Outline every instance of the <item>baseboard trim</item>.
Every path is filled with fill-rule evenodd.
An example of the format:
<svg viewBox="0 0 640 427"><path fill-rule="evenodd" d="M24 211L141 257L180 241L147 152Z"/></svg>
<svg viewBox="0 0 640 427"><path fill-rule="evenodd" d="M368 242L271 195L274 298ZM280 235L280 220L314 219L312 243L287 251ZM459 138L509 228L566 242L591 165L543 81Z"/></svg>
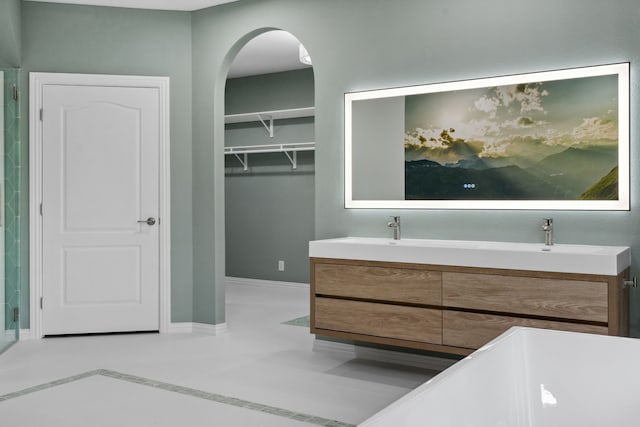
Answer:
<svg viewBox="0 0 640 427"><path fill-rule="evenodd" d="M404 365L431 370L442 371L448 368L457 362L456 360L425 355L407 353L396 351L366 347L345 343L315 339L313 346L313 351L324 352L332 352L350 356L350 357L370 360L374 361Z"/></svg>
<svg viewBox="0 0 640 427"><path fill-rule="evenodd" d="M197 333L215 336L227 333L229 329L227 323L214 325L194 322L171 322L166 333L172 334L191 333ZM304 283L264 280L258 279L229 277L225 277L225 284L228 286L256 286L260 287L273 286L293 288L304 289L309 289L309 283ZM30 329L20 329L19 340L28 340L36 338L32 334Z"/></svg>
<svg viewBox="0 0 640 427"><path fill-rule="evenodd" d="M309 289L309 284L307 283L290 282L280 281L276 281L257 279L245 278L231 277L227 276L225 279L225 284L228 286L235 286L239 285L244 286L272 286Z"/></svg>
<svg viewBox="0 0 640 427"><path fill-rule="evenodd" d="M169 325L168 334L193 333L197 333L215 336L224 334L228 332L228 327L227 323L217 324L215 325L191 322L174 322ZM21 329L19 335L19 340L29 340L34 339L30 329Z"/></svg>
<svg viewBox="0 0 640 427"><path fill-rule="evenodd" d="M32 335L31 330L32 329L20 329L19 334L19 340L30 340L36 338Z"/></svg>
<svg viewBox="0 0 640 427"><path fill-rule="evenodd" d="M193 322L176 322L170 324L168 332L170 334L195 333L216 336L224 334L228 332L228 327L227 323L215 324L216 325Z"/></svg>

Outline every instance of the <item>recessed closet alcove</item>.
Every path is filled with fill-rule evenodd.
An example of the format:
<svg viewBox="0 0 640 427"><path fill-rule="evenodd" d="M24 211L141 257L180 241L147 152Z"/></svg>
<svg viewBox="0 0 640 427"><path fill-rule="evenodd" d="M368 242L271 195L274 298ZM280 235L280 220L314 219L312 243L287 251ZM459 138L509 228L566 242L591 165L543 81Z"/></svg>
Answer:
<svg viewBox="0 0 640 427"><path fill-rule="evenodd" d="M314 201L315 197L314 168L314 75L310 65L299 62L299 55L304 49L300 42L288 32L276 30L264 33L249 41L234 59L227 78L225 96L225 198L226 276L233 278L305 283L309 280L307 252L308 242L314 238ZM245 71L245 65L250 63L252 71Z"/></svg>

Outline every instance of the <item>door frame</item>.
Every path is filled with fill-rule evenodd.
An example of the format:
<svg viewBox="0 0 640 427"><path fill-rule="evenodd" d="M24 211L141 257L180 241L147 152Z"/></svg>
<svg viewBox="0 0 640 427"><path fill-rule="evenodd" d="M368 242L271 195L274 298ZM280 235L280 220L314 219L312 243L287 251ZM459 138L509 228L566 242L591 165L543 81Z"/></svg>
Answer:
<svg viewBox="0 0 640 427"><path fill-rule="evenodd" d="M170 198L170 129L169 124L170 102L169 93L170 81L169 77L85 74L29 72L29 79L29 244L30 337L43 338L43 316L40 302L43 294L43 227L40 209L43 193L42 181L43 177L42 129L40 116L43 100L43 86L50 85L140 87L158 89L160 110L159 125L159 181L159 323L159 333L168 333L171 320L171 307Z"/></svg>

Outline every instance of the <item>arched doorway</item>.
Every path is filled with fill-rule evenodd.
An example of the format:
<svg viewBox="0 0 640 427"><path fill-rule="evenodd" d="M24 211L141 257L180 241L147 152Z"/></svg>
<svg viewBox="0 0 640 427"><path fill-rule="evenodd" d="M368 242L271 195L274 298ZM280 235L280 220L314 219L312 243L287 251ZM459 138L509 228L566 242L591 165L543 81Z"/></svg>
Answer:
<svg viewBox="0 0 640 427"><path fill-rule="evenodd" d="M314 150L315 146L314 99L314 78L312 66L299 61L305 49L294 36L284 31L275 30L266 32L249 41L239 52L230 67L225 91L225 233L226 283L303 286L309 283L308 242L314 238L315 192Z"/></svg>

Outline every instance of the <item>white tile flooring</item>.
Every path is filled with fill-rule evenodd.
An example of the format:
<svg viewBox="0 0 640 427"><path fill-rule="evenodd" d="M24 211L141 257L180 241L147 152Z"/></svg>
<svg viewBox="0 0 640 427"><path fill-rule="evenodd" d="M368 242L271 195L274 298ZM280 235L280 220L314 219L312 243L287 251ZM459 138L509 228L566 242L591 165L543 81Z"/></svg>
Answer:
<svg viewBox="0 0 640 427"><path fill-rule="evenodd" d="M19 342L0 357L0 425L25 427L126 426L146 427L193 426L341 426L356 425L430 378L434 371L356 359L344 354L313 350L314 336L305 328L281 323L308 314L308 289L291 287L234 285L227 288L227 317L230 333L215 337L195 334L166 335L148 334L54 338Z"/></svg>

